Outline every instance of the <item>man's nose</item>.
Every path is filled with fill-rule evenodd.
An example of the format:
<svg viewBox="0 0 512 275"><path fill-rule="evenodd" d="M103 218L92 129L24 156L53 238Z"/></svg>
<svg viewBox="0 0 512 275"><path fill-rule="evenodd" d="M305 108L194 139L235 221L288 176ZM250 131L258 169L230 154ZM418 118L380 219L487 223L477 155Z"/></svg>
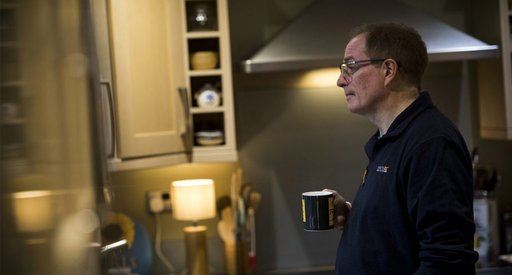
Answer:
<svg viewBox="0 0 512 275"><path fill-rule="evenodd" d="M338 87L342 87L342 88L348 85L348 83L343 75L344 74L340 74L337 80L337 85Z"/></svg>

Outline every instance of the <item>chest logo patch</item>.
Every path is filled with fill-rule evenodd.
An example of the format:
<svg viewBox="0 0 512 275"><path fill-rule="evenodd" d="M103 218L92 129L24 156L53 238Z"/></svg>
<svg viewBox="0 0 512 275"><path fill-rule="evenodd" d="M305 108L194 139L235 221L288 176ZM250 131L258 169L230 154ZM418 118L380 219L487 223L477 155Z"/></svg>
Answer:
<svg viewBox="0 0 512 275"><path fill-rule="evenodd" d="M389 169L389 166L383 165L379 166L377 166L376 172L387 173Z"/></svg>

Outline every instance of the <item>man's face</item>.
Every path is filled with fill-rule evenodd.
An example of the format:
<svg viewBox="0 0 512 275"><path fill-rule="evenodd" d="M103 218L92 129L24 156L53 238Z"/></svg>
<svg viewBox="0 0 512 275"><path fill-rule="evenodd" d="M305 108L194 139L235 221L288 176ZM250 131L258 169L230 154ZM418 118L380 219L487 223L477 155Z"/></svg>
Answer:
<svg viewBox="0 0 512 275"><path fill-rule="evenodd" d="M379 110L380 103L385 99L386 91L384 85L384 74L381 68L381 63L361 63L356 65L349 71L353 71L348 78L341 73L336 85L343 88L346 96L348 108L351 112L367 116L375 115ZM344 62L366 60L371 59L366 52L366 37L362 34L353 38L346 46L344 58Z"/></svg>

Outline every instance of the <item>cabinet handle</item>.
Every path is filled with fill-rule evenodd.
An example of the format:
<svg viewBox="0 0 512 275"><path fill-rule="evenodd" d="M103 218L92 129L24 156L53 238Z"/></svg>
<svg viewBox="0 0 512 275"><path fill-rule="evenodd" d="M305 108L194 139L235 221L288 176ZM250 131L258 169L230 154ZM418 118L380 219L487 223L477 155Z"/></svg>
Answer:
<svg viewBox="0 0 512 275"><path fill-rule="evenodd" d="M193 139L192 134L192 127L190 111L190 106L188 94L186 87L179 87L178 90L182 103L184 112L185 120L185 130L182 132L181 137L185 146L185 151L188 162L192 162Z"/></svg>
<svg viewBox="0 0 512 275"><path fill-rule="evenodd" d="M109 130L107 134L109 139L110 139L106 149L107 157L112 158L115 156L116 140L116 131L114 113L113 95L110 81L100 81L100 85L104 86L107 88L101 89L102 93L104 90L107 101L107 108L106 112L104 107L103 112L106 118L107 122L104 126L109 128L104 130ZM104 96L103 93L101 97L102 99L102 106L104 106L104 102L103 100Z"/></svg>

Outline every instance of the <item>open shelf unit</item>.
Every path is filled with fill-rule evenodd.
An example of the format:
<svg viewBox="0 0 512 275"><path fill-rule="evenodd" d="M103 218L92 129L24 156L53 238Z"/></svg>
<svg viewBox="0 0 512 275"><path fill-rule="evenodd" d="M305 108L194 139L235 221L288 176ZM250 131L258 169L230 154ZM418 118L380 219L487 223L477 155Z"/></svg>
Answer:
<svg viewBox="0 0 512 275"><path fill-rule="evenodd" d="M183 28L185 35L184 48L186 53L185 72L187 80L187 89L190 107L193 141L193 155L194 162L226 161L236 161L237 157L236 150L232 80L227 4L227 0L182 0L185 17ZM203 140L206 135L210 140Z"/></svg>
<svg viewBox="0 0 512 275"><path fill-rule="evenodd" d="M10 165L18 165L26 161L25 146L25 132L24 103L27 100L23 93L23 83L20 70L20 51L18 39L17 24L19 19L18 8L18 4L14 2L0 1L0 8L0 93L0 162ZM5 171L0 171L1 175Z"/></svg>

